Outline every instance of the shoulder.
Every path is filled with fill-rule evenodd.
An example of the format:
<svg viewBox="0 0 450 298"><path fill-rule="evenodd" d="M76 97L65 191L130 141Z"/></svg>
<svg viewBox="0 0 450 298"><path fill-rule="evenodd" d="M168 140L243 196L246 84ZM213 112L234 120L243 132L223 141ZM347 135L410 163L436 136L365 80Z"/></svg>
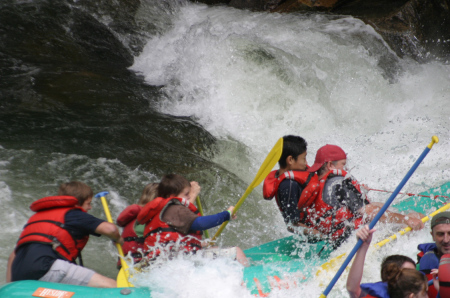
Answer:
<svg viewBox="0 0 450 298"><path fill-rule="evenodd" d="M79 227L89 227L93 228L93 231L99 225L106 220L98 218L92 215L82 211L78 209L74 209L67 212L65 216L65 222L66 226Z"/></svg>
<svg viewBox="0 0 450 298"><path fill-rule="evenodd" d="M142 208L142 207L136 204L132 204L124 209L119 215L117 218L117 224L122 227L126 225L130 222L137 218L138 215Z"/></svg>
<svg viewBox="0 0 450 298"><path fill-rule="evenodd" d="M287 179L285 179L281 181L279 185L279 189L283 189L290 188L294 186L295 187L301 188L301 187L300 183L295 180Z"/></svg>

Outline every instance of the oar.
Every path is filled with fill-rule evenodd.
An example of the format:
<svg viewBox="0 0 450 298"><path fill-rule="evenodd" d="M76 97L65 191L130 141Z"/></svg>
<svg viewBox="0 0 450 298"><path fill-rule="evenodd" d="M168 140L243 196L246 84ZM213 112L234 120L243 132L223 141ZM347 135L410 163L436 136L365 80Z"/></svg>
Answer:
<svg viewBox="0 0 450 298"><path fill-rule="evenodd" d="M410 227L406 227L397 233L373 245L373 247L378 248L380 248L391 241L396 239L398 238L397 234L401 235L400 236L405 234L411 231L413 229ZM340 255L321 265L321 268L317 271L316 275L318 275L324 270L328 271L332 268L334 268L337 261L346 256L346 253L344 253ZM422 218L421 221L424 223L428 221L437 214L445 211L449 209L450 207L450 203L448 203L444 205L444 206L437 210Z"/></svg>
<svg viewBox="0 0 450 298"><path fill-rule="evenodd" d="M266 177L277 163L281 156L283 148L283 138L280 138L273 147L264 161L251 184L248 187L243 195L239 200L234 207L233 213L230 215L233 216L234 215L254 188L260 184ZM221 233L228 223L228 220L221 225L216 233L210 241L210 245L214 242Z"/></svg>
<svg viewBox="0 0 450 298"><path fill-rule="evenodd" d="M397 234L403 235L412 230L412 228L408 226L404 229L403 229L396 234L393 235L374 245L377 247L381 247L387 243L393 240L397 239ZM437 214L445 211L449 209L450 207L450 203L447 203L446 205L426 216L421 219L423 223L427 222L429 220Z"/></svg>
<svg viewBox="0 0 450 298"><path fill-rule="evenodd" d="M121 265L122 267L117 277L117 286L120 287L133 287L133 285L128 281L129 275L129 269L127 264L123 258L124 256L122 248L120 244L119 243L115 243L119 254L120 256ZM102 203L107 220L109 223L113 223L113 222L109 208L105 197L109 192L104 191L106 192L101 192L95 195L95 198L100 198Z"/></svg>
<svg viewBox="0 0 450 298"><path fill-rule="evenodd" d="M204 213L201 202L199 195L198 197L197 195L196 200L196 201L200 215L203 216L204 214ZM208 230L205 230L205 234L206 238L209 238L209 234Z"/></svg>
<svg viewBox="0 0 450 298"><path fill-rule="evenodd" d="M423 160L436 142L437 144L439 140L437 136L433 136L431 143L427 146L423 152L394 191L394 192L379 211L369 225L369 229L373 229L376 224L390 205L402 188L406 183ZM361 246L363 242L360 238L357 243L348 256L330 283L320 297L322 298L327 296L332 289L339 278L357 251Z"/></svg>

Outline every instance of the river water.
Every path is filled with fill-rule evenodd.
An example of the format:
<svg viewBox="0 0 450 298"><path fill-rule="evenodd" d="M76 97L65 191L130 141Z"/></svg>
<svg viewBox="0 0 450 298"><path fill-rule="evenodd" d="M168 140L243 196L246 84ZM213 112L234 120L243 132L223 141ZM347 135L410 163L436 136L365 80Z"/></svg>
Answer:
<svg viewBox="0 0 450 298"><path fill-rule="evenodd" d="M87 182L96 192L109 191L108 200L114 218L128 205L136 202L144 186L150 182L157 182L164 173L176 172L200 183L205 212L213 214L235 204L252 180L268 152L279 138L286 134L302 135L309 143L307 161L312 165L316 149L327 143L340 145L347 152L350 172L359 180L373 188L391 190L395 188L435 134L440 139L405 187L405 191L416 193L438 186L449 180L450 66L441 62L419 64L407 57L398 58L371 27L352 17L320 14L295 14L287 15L249 12L218 6L211 7L180 1L72 1L4 0L0 5L0 197L1 204L0 267L4 273L7 259L27 218L33 213L27 208L31 202L41 197L55 194L59 183L75 179ZM157 288L155 297L187 297L186 293L200 297L252 297L240 284L243 268L222 260L195 267L192 262L178 260L137 282ZM249 197L238 213L239 219L229 224L218 243L223 246L236 245L247 248L288 235L274 202L263 201L259 186ZM378 280L380 259L387 254L400 253L414 257L416 244L432 240L426 230L413 233L383 250L373 252L368 259L364 281ZM112 244L100 238L91 239L83 254L85 264L103 274L114 277L116 252ZM303 284L298 288L273 291L270 297L315 297L321 293L333 276L325 276ZM345 297L345 273L331 293L330 297ZM381 239L399 227L380 225L377 237ZM368 195L375 201L385 201L390 195L371 191ZM94 201L92 215L104 217L100 202ZM355 243L353 239L338 250L336 254L350 250Z"/></svg>

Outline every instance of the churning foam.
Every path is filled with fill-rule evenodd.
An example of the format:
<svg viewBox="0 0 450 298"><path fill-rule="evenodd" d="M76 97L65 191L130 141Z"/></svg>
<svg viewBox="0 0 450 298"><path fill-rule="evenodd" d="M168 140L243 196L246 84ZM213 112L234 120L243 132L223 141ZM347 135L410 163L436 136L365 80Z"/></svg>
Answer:
<svg viewBox="0 0 450 298"><path fill-rule="evenodd" d="M203 5L188 4L176 7L171 26L149 40L142 54L136 58L132 69L143 74L148 84L164 86L165 100L158 105L163 113L192 117L220 140L238 141L247 147L252 166L244 169L239 163L225 162L236 154L225 146L218 161L233 172L238 173L250 181L267 153L279 137L286 134L302 135L309 143L308 161L312 165L316 149L327 143L341 145L348 154L348 162L351 173L361 181L374 188L393 190L431 140L431 135L437 135L440 140L413 176L407 186L408 192L419 192L441 184L450 178L448 155L449 135L450 66L437 63L422 65L408 59L398 59L374 30L359 20L349 17L317 15L255 13L222 7L208 7ZM379 264L384 255L394 253L402 253L414 258L416 244L430 240L427 227L424 231L414 233L407 241L399 241L389 247L389 251L381 250L371 253L368 260L367 281L379 280ZM317 297L316 289L324 287L309 284L290 291L274 291L273 297L291 297L303 292ZM337 285L336 297L346 296L344 276ZM394 231L394 227L380 225L378 234L381 238ZM384 201L389 196L370 193L377 200ZM339 249L338 254L353 247L353 242Z"/></svg>

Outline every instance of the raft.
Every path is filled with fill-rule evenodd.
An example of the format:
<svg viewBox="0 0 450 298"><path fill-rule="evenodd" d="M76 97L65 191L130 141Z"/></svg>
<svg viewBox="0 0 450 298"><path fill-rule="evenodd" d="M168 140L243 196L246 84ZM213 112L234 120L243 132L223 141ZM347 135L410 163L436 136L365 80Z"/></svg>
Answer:
<svg viewBox="0 0 450 298"><path fill-rule="evenodd" d="M330 245L324 241L300 240L299 236L294 235L273 241L244 250L245 254L251 261L251 266L244 268L244 284L253 295L265 298L274 288L290 288L307 281L314 276L321 265L329 261L332 250ZM100 298L107 297L151 297L151 289L144 287L138 287L106 289L53 283L37 281L19 281L6 284L0 287L0 297L77 297L96 297ZM450 181L438 187L433 188L421 193L417 196L411 196L392 206L400 211L415 211L425 214L429 214L445 205L450 200L444 196L450 196ZM46 294L41 296L40 292Z"/></svg>

